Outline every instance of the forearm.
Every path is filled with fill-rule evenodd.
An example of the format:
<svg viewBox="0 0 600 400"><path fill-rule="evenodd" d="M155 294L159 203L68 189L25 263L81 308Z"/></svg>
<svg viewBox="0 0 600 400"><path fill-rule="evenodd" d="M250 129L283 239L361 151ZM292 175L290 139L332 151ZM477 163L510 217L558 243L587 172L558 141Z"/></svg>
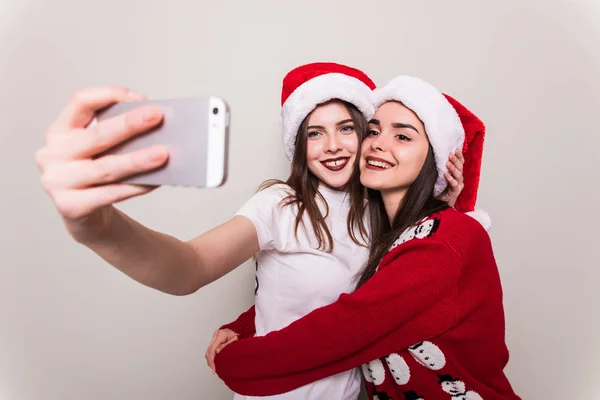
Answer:
<svg viewBox="0 0 600 400"><path fill-rule="evenodd" d="M242 340L224 348L215 359L218 374L232 390L245 395L269 395L291 390L312 381L356 367L364 363L412 345L428 337L433 337L445 331L454 324L455 288L459 274L459 262L449 248L440 243L421 244L418 240L399 247L395 252L398 256L387 264L364 285L351 294L344 294L333 304L317 309L279 331L273 331L265 336ZM440 260L444 260L444 267L440 268Z"/></svg>
<svg viewBox="0 0 600 400"><path fill-rule="evenodd" d="M173 295L183 295L192 293L209 282L202 274L204 269L200 258L192 246L171 236L154 231L144 226L118 210L114 209L106 214L105 228L99 233L92 235L74 235L78 241L92 250L109 263L133 279L145 285Z"/></svg>

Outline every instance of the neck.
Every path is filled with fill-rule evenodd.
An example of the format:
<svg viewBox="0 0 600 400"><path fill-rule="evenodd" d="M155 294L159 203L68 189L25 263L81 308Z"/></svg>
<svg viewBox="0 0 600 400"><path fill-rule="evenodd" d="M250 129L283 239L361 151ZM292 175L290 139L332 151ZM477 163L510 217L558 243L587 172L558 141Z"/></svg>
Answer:
<svg viewBox="0 0 600 400"><path fill-rule="evenodd" d="M318 190L323 197L324 197L326 202L328 203L332 202L340 205L347 202L350 198L348 192L339 188L333 188L327 185L320 181L319 185Z"/></svg>
<svg viewBox="0 0 600 400"><path fill-rule="evenodd" d="M384 206L391 226L393 223L393 221L406 194L407 190L396 190L392 191L381 191L381 194Z"/></svg>

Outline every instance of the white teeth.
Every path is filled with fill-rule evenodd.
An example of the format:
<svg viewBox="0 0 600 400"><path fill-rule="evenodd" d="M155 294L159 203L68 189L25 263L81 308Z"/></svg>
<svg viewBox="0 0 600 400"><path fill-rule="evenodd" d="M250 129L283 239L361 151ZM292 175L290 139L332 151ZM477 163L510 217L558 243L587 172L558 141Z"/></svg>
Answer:
<svg viewBox="0 0 600 400"><path fill-rule="evenodd" d="M392 165L386 162L380 161L371 160L367 160L367 163L370 165L385 169L388 169L392 167Z"/></svg>
<svg viewBox="0 0 600 400"><path fill-rule="evenodd" d="M341 165L345 163L346 161L346 159L340 159L342 160L330 161L326 162L325 164L330 167L336 167Z"/></svg>

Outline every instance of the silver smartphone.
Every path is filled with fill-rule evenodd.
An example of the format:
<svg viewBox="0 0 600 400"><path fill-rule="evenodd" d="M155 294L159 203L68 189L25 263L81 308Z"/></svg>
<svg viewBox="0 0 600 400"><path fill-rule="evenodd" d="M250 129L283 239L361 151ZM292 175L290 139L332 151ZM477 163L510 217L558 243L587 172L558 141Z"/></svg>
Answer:
<svg viewBox="0 0 600 400"><path fill-rule="evenodd" d="M230 122L230 112L228 104L220 97L208 96L206 97L164 100L150 100L141 102L117 103L99 112L96 117L98 122L121 114L144 105L150 104L159 106L164 114L162 123L149 132L139 135L111 149L103 154L121 154L158 144L164 145L169 150L169 160L165 165L155 170L132 176L122 180L122 182L146 185L190 186L204 188L213 188L223 185L227 178L229 126Z"/></svg>

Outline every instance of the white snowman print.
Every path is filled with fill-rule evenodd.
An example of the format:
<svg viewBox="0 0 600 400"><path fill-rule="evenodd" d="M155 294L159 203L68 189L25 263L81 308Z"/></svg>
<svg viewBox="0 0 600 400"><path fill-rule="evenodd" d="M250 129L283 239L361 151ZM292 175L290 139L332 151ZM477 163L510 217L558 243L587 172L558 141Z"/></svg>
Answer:
<svg viewBox="0 0 600 400"><path fill-rule="evenodd" d="M420 239L422 239L429 236L434 232L437 227L438 221L434 219L428 219L415 228L415 238Z"/></svg>
<svg viewBox="0 0 600 400"><path fill-rule="evenodd" d="M401 244L413 239L415 236L415 227L410 227L402 233L394 243L391 248L394 248Z"/></svg>
<svg viewBox="0 0 600 400"><path fill-rule="evenodd" d="M369 367L369 363L366 363L361 365L362 374L367 382L373 383L373 377L371 371Z"/></svg>
<svg viewBox="0 0 600 400"><path fill-rule="evenodd" d="M440 375L440 383L443 390L447 393L451 395L451 399L456 400L484 400L477 392L473 391L467 391L466 386L464 382L449 375Z"/></svg>
<svg viewBox="0 0 600 400"><path fill-rule="evenodd" d="M395 379L396 384L400 385L404 385L408 383L410 379L410 370L408 365L404 359L399 354L393 353L385 357L386 362L391 373L393 378Z"/></svg>
<svg viewBox="0 0 600 400"><path fill-rule="evenodd" d="M439 223L438 219L425 218L418 224L420 225L410 227L403 232L394 243L391 247L391 250L399 245L407 242L413 239L422 239L428 237L437 230Z"/></svg>
<svg viewBox="0 0 600 400"><path fill-rule="evenodd" d="M409 347L408 350L415 359L422 365L429 369L434 370L439 370L446 365L446 360L444 355L440 348L431 342L427 341L424 341Z"/></svg>
<svg viewBox="0 0 600 400"><path fill-rule="evenodd" d="M378 358L361 366L362 371L366 381L372 383L376 385L381 385L385 380L385 370L382 362Z"/></svg>

